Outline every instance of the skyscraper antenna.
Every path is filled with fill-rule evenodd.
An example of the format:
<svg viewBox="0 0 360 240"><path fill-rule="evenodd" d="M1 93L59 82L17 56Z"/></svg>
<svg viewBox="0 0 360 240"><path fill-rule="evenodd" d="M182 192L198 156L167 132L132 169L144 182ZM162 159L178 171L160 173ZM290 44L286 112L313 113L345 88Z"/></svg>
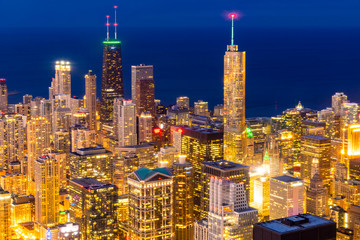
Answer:
<svg viewBox="0 0 360 240"><path fill-rule="evenodd" d="M231 13L230 16L232 20L232 24L231 37L231 45L234 45L234 19L236 16L236 14L235 13Z"/></svg>
<svg viewBox="0 0 360 240"><path fill-rule="evenodd" d="M107 24L106 22L107 30L107 41L109 41L109 25L110 27L109 18L111 16L108 15L106 16L107 20Z"/></svg>
<svg viewBox="0 0 360 240"><path fill-rule="evenodd" d="M118 26L117 21L117 6L114 6L115 14L115 24L114 22L115 30L115 41L117 38L117 24Z"/></svg>

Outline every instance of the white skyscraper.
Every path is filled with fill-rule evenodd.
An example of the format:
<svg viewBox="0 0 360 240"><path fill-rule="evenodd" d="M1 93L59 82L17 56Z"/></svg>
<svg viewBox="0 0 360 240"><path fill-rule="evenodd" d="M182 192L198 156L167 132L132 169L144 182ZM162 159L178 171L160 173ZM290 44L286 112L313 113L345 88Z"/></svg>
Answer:
<svg viewBox="0 0 360 240"><path fill-rule="evenodd" d="M133 104L131 100L125 100L121 98L117 98L114 102L113 124L114 126L114 134L118 141L118 146L122 146L137 145L136 119L136 113L135 104Z"/></svg>
<svg viewBox="0 0 360 240"><path fill-rule="evenodd" d="M252 225L258 221L258 210L248 206L244 184L237 184L221 178L211 177L210 182L210 198L208 224L208 239L213 240L249 239L252 239Z"/></svg>
<svg viewBox="0 0 360 240"><path fill-rule="evenodd" d="M270 178L270 220L282 218L295 215L304 213L304 184L302 179L297 178L285 175L281 176Z"/></svg>
<svg viewBox="0 0 360 240"><path fill-rule="evenodd" d="M342 93L335 93L332 97L332 107L334 111L335 115L340 115L341 108L342 104L346 102L347 101L347 97L344 93L340 92Z"/></svg>

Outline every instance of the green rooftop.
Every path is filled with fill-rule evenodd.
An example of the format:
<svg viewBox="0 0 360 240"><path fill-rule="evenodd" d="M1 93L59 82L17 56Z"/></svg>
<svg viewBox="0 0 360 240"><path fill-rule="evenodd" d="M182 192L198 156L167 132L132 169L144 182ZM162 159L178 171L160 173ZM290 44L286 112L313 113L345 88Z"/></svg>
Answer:
<svg viewBox="0 0 360 240"><path fill-rule="evenodd" d="M171 174L168 170L167 168L162 168L150 169L143 167L141 167L135 171L136 175L142 180L144 180L156 174L156 173L160 173L164 174L168 176L171 176Z"/></svg>

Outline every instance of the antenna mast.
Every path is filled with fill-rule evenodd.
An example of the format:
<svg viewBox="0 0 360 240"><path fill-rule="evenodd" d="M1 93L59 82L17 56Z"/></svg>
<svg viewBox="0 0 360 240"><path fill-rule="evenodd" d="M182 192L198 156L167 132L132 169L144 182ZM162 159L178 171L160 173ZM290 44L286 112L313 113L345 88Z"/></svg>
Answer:
<svg viewBox="0 0 360 240"><path fill-rule="evenodd" d="M115 24L114 22L115 30L115 41L117 38L117 24L118 26L117 21L117 6L114 6L115 14Z"/></svg>
<svg viewBox="0 0 360 240"><path fill-rule="evenodd" d="M106 16L107 20L107 24L106 22L107 30L107 41L109 41L109 25L110 27L109 19L109 15Z"/></svg>
<svg viewBox="0 0 360 240"><path fill-rule="evenodd" d="M236 15L233 13L229 16L231 16L232 22L231 38L231 45L234 45L234 19Z"/></svg>

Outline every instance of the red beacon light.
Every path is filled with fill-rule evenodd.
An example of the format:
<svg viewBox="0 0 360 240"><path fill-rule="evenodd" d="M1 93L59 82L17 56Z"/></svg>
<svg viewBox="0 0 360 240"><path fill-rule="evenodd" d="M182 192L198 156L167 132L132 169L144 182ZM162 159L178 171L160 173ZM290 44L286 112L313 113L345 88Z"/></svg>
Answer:
<svg viewBox="0 0 360 240"><path fill-rule="evenodd" d="M156 134L160 134L161 133L161 129L160 128L157 128L153 129L153 132Z"/></svg>
<svg viewBox="0 0 360 240"><path fill-rule="evenodd" d="M180 128L178 129L177 130L178 133L183 133L183 129Z"/></svg>

